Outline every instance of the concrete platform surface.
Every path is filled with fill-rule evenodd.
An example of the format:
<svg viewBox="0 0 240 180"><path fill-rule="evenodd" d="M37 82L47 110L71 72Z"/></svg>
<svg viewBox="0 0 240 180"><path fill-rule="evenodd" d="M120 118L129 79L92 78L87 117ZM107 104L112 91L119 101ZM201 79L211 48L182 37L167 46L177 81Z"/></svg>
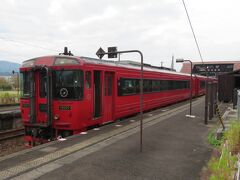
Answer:
<svg viewBox="0 0 240 180"><path fill-rule="evenodd" d="M189 104L183 102L180 107L175 105L151 112L144 115L143 148L143 152L139 152L139 126L138 117L132 117L125 121L118 122L98 129L89 131L86 135L79 135L69 138L65 141L45 144L29 150L5 157L0 158L0 179L92 179L165 179L199 179L199 175L203 166L205 165L209 158L211 153L211 149L207 142L208 127L203 124L204 120L204 99L203 97L193 102L193 113L196 117L195 118L185 117L189 112Z"/></svg>

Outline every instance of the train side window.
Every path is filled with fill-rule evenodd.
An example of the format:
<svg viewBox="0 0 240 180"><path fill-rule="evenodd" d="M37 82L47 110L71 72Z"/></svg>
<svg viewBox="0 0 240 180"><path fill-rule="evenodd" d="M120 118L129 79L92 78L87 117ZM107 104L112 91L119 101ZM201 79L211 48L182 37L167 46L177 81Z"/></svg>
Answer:
<svg viewBox="0 0 240 180"><path fill-rule="evenodd" d="M166 80L160 80L160 84L161 82L160 86L160 90L163 91L168 90L168 81Z"/></svg>
<svg viewBox="0 0 240 180"><path fill-rule="evenodd" d="M205 81L200 81L200 87L201 89L205 88Z"/></svg>
<svg viewBox="0 0 240 180"><path fill-rule="evenodd" d="M154 92L158 92L160 88L159 81L155 80L152 80L152 91Z"/></svg>
<svg viewBox="0 0 240 180"><path fill-rule="evenodd" d="M85 75L86 79L86 88L89 89L91 88L91 71L86 71Z"/></svg>
<svg viewBox="0 0 240 180"><path fill-rule="evenodd" d="M139 79L129 79L121 78L118 82L118 96L130 95L134 94L138 94L140 91L140 83Z"/></svg>
<svg viewBox="0 0 240 180"><path fill-rule="evenodd" d="M119 79L118 82L118 96L122 96L122 88L121 83L122 85L122 79Z"/></svg>
<svg viewBox="0 0 240 180"><path fill-rule="evenodd" d="M143 85L143 91L146 92L152 92L152 80L144 80Z"/></svg>
<svg viewBox="0 0 240 180"><path fill-rule="evenodd" d="M190 87L190 81L185 81L185 89L189 89Z"/></svg>
<svg viewBox="0 0 240 180"><path fill-rule="evenodd" d="M133 79L124 79L123 82L123 89L122 87L123 92L122 90L123 95L131 94L135 93L134 90L134 83Z"/></svg>
<svg viewBox="0 0 240 180"><path fill-rule="evenodd" d="M180 84L178 82L180 81L172 81L172 89L179 89L178 85Z"/></svg>
<svg viewBox="0 0 240 180"><path fill-rule="evenodd" d="M30 95L30 81L31 75L30 77L30 72L21 72L20 75L20 93L21 97L29 97Z"/></svg>
<svg viewBox="0 0 240 180"><path fill-rule="evenodd" d="M134 80L135 93L140 93L140 80L138 79L134 79Z"/></svg>

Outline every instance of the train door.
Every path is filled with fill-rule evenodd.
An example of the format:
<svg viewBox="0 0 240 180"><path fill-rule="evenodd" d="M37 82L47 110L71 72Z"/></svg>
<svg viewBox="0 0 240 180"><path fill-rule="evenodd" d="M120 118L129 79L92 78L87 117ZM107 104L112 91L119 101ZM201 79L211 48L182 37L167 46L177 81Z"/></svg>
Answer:
<svg viewBox="0 0 240 180"><path fill-rule="evenodd" d="M31 72L30 89L30 108L31 106L30 113L30 122L33 124L37 124L44 127L50 125L51 121L51 113L49 105L50 105L51 94L50 91L50 85L51 77L49 73L49 69L47 68L40 68L42 69L37 69Z"/></svg>
<svg viewBox="0 0 240 180"><path fill-rule="evenodd" d="M40 71L36 71L35 76L36 88L35 107L36 111L36 119L37 123L46 123L47 121L47 86L47 73L45 69L44 69Z"/></svg>
<svg viewBox="0 0 240 180"><path fill-rule="evenodd" d="M105 72L104 81L104 121L106 122L113 121L113 83L114 85L113 81L114 77L112 72Z"/></svg>
<svg viewBox="0 0 240 180"><path fill-rule="evenodd" d="M94 110L94 119L101 117L102 102L101 98L102 100L102 93L101 86L102 88L101 83L102 85L101 80L101 71L99 71L95 70L94 73L94 108L93 106Z"/></svg>

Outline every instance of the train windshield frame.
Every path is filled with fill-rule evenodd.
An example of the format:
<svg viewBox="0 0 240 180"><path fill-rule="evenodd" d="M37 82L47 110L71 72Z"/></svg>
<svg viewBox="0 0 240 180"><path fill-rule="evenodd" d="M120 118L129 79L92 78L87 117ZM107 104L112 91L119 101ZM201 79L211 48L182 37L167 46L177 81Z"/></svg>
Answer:
<svg viewBox="0 0 240 180"><path fill-rule="evenodd" d="M25 72L20 72L20 97L22 98L26 98L30 97L30 84L31 76L29 71L23 71Z"/></svg>
<svg viewBox="0 0 240 180"><path fill-rule="evenodd" d="M83 99L84 85L84 78L83 71L81 70L57 70L53 72L53 97L54 99L67 100L81 100Z"/></svg>

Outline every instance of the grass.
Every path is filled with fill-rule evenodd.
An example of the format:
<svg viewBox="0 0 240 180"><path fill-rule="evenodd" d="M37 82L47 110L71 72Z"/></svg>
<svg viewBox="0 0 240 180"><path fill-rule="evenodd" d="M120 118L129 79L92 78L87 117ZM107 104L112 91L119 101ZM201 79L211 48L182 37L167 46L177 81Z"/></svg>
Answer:
<svg viewBox="0 0 240 180"><path fill-rule="evenodd" d="M0 91L0 97L4 96L5 94L14 95L18 95L18 91Z"/></svg>
<svg viewBox="0 0 240 180"><path fill-rule="evenodd" d="M18 91L0 91L0 104L8 104L19 103L19 96Z"/></svg>
<svg viewBox="0 0 240 180"><path fill-rule="evenodd" d="M218 148L214 150L219 152L214 156L212 156L212 157L208 163L208 171L210 172L210 176L209 179L212 180L219 180L232 179L234 174L236 171L235 165L237 161L237 153L239 152L240 148L240 123L236 121L233 121L230 126L228 130L224 133L222 140L214 140L214 135L213 131L209 133L208 138L209 143L213 145Z"/></svg>
<svg viewBox="0 0 240 180"><path fill-rule="evenodd" d="M217 147L221 145L222 141L221 140L217 140L215 134L215 130L212 130L208 135L208 140L209 144L214 145L212 146Z"/></svg>

